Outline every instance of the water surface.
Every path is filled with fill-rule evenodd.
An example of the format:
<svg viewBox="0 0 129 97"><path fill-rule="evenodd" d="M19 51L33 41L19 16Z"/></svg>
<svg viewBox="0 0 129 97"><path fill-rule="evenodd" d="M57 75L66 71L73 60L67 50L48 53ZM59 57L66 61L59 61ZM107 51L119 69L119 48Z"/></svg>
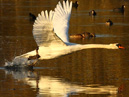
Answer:
<svg viewBox="0 0 129 97"><path fill-rule="evenodd" d="M6 60L10 61L16 56L27 52L36 49L36 44L33 38L32 32L33 22L29 22L29 13L31 12L37 16L42 10L53 10L59 0L28 0L30 1L22 0L1 0L0 3L0 65L0 96L3 97L128 97L129 93L128 91L129 89L129 32L128 34L129 28L129 0L83 0L79 1L79 5L78 9L73 8L71 17L70 22L69 34L74 34L81 33L85 31L95 33L97 37L95 38L81 40L74 39L69 41L76 43L84 44L87 43L102 43L106 44L111 43L121 43L127 49L121 50L93 49L82 50L74 53L57 58L49 60L45 60L39 61L33 70L6 70L2 68ZM124 4L126 6L125 13L114 13L111 9L119 7ZM110 27L106 26L105 23L109 18L114 22L114 25ZM93 17L89 16L88 12L93 9L97 12L97 16ZM121 86L124 86L124 89L122 93L117 93L117 89Z"/></svg>

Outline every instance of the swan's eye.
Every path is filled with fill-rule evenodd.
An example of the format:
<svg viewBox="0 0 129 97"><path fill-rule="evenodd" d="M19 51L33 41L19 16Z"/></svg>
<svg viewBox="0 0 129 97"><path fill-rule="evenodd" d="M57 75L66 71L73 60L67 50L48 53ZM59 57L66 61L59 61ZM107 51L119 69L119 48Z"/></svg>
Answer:
<svg viewBox="0 0 129 97"><path fill-rule="evenodd" d="M119 44L116 44L117 47L121 46L121 44L117 43Z"/></svg>

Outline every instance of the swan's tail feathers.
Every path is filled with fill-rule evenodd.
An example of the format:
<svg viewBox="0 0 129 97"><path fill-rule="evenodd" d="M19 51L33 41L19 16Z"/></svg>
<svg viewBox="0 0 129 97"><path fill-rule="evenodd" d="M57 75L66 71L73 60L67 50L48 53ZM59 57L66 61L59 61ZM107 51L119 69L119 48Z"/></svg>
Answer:
<svg viewBox="0 0 129 97"><path fill-rule="evenodd" d="M52 23L53 19L54 13L55 12L51 11L48 13L47 9L46 11L42 11L41 14L38 14L38 17L37 17L35 22L33 26L33 35L36 42L38 46L48 46L46 47L51 46L55 46L60 45L58 46L65 45L64 43L53 31L54 27L53 29L53 21Z"/></svg>
<svg viewBox="0 0 129 97"><path fill-rule="evenodd" d="M68 32L69 26L69 22L71 14L72 6L72 2L71 0L70 4L68 0L66 1L67 2L63 1L63 6L60 2L60 0L58 3L55 9L54 18L53 16L53 21L54 31L57 35L59 37L65 42L67 42L65 43L69 42L69 37Z"/></svg>

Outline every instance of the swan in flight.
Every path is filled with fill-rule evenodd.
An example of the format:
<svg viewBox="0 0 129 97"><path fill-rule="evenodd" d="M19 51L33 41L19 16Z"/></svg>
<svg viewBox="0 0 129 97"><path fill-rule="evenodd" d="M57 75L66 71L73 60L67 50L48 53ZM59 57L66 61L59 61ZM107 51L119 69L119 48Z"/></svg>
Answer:
<svg viewBox="0 0 129 97"><path fill-rule="evenodd" d="M37 62L38 59L50 59L55 58L60 56L65 55L72 52L84 49L97 48L114 49L124 48L118 43L108 44L89 44L81 45L83 44L70 43L69 40L68 29L69 31L69 22L71 14L72 6L72 0L70 3L68 0L65 2L64 0L62 5L59 1L54 11L51 10L49 13L46 9L46 11L42 11L40 15L39 13L38 16L35 21L33 27L33 33L32 31L35 40L38 46L38 53L37 55L37 51L35 51L35 50L19 56L15 57L12 62L6 62L5 64L6 66L19 65L24 66L28 65L32 65ZM35 60L34 58L30 59L30 55L31 57L35 57ZM39 57L36 57L37 56Z"/></svg>

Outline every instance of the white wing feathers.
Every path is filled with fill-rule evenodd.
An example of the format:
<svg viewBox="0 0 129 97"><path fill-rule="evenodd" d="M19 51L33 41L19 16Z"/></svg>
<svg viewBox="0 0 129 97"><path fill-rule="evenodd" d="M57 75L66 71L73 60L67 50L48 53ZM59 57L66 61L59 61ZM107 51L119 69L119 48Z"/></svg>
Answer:
<svg viewBox="0 0 129 97"><path fill-rule="evenodd" d="M53 13L51 10L49 13L51 17L48 18L48 12L46 11L44 12L43 10L40 15L39 13L38 16L33 26L33 35L36 42L38 46L42 45L44 41L48 40L47 39L47 35L48 36L46 31L52 31L53 30L53 26L51 20L52 16L53 18Z"/></svg>
<svg viewBox="0 0 129 97"><path fill-rule="evenodd" d="M72 6L72 2L70 2L70 5L68 1L69 0L67 0L66 4L63 0L63 8L60 2L57 5L55 9L55 13L54 11L51 11L50 10L49 15L47 10L44 12L43 10L40 15L39 13L33 26L33 35L36 42L38 46L50 46L57 45L55 46L60 45L60 46L63 45L64 47L65 43L63 42L69 42L68 30L69 28L69 21L71 13Z"/></svg>
<svg viewBox="0 0 129 97"><path fill-rule="evenodd" d="M68 33L69 27L69 20L71 15L72 5L72 0L69 5L69 1L67 0L65 4L65 1L63 1L63 8L60 2L58 2L57 6L56 6L54 15L53 20L54 31L63 41L67 43L68 41L69 43L69 37Z"/></svg>
<svg viewBox="0 0 129 97"><path fill-rule="evenodd" d="M38 16L33 26L33 35L36 42L38 46L46 46L44 47L53 46L57 46L61 45L59 46L63 45L63 46L65 45L63 41L62 43L62 39L61 41L59 37L57 37L57 36L53 31L53 23L52 23L54 12L52 11L49 12L49 16L48 13L48 11L42 11L40 15L39 13Z"/></svg>

